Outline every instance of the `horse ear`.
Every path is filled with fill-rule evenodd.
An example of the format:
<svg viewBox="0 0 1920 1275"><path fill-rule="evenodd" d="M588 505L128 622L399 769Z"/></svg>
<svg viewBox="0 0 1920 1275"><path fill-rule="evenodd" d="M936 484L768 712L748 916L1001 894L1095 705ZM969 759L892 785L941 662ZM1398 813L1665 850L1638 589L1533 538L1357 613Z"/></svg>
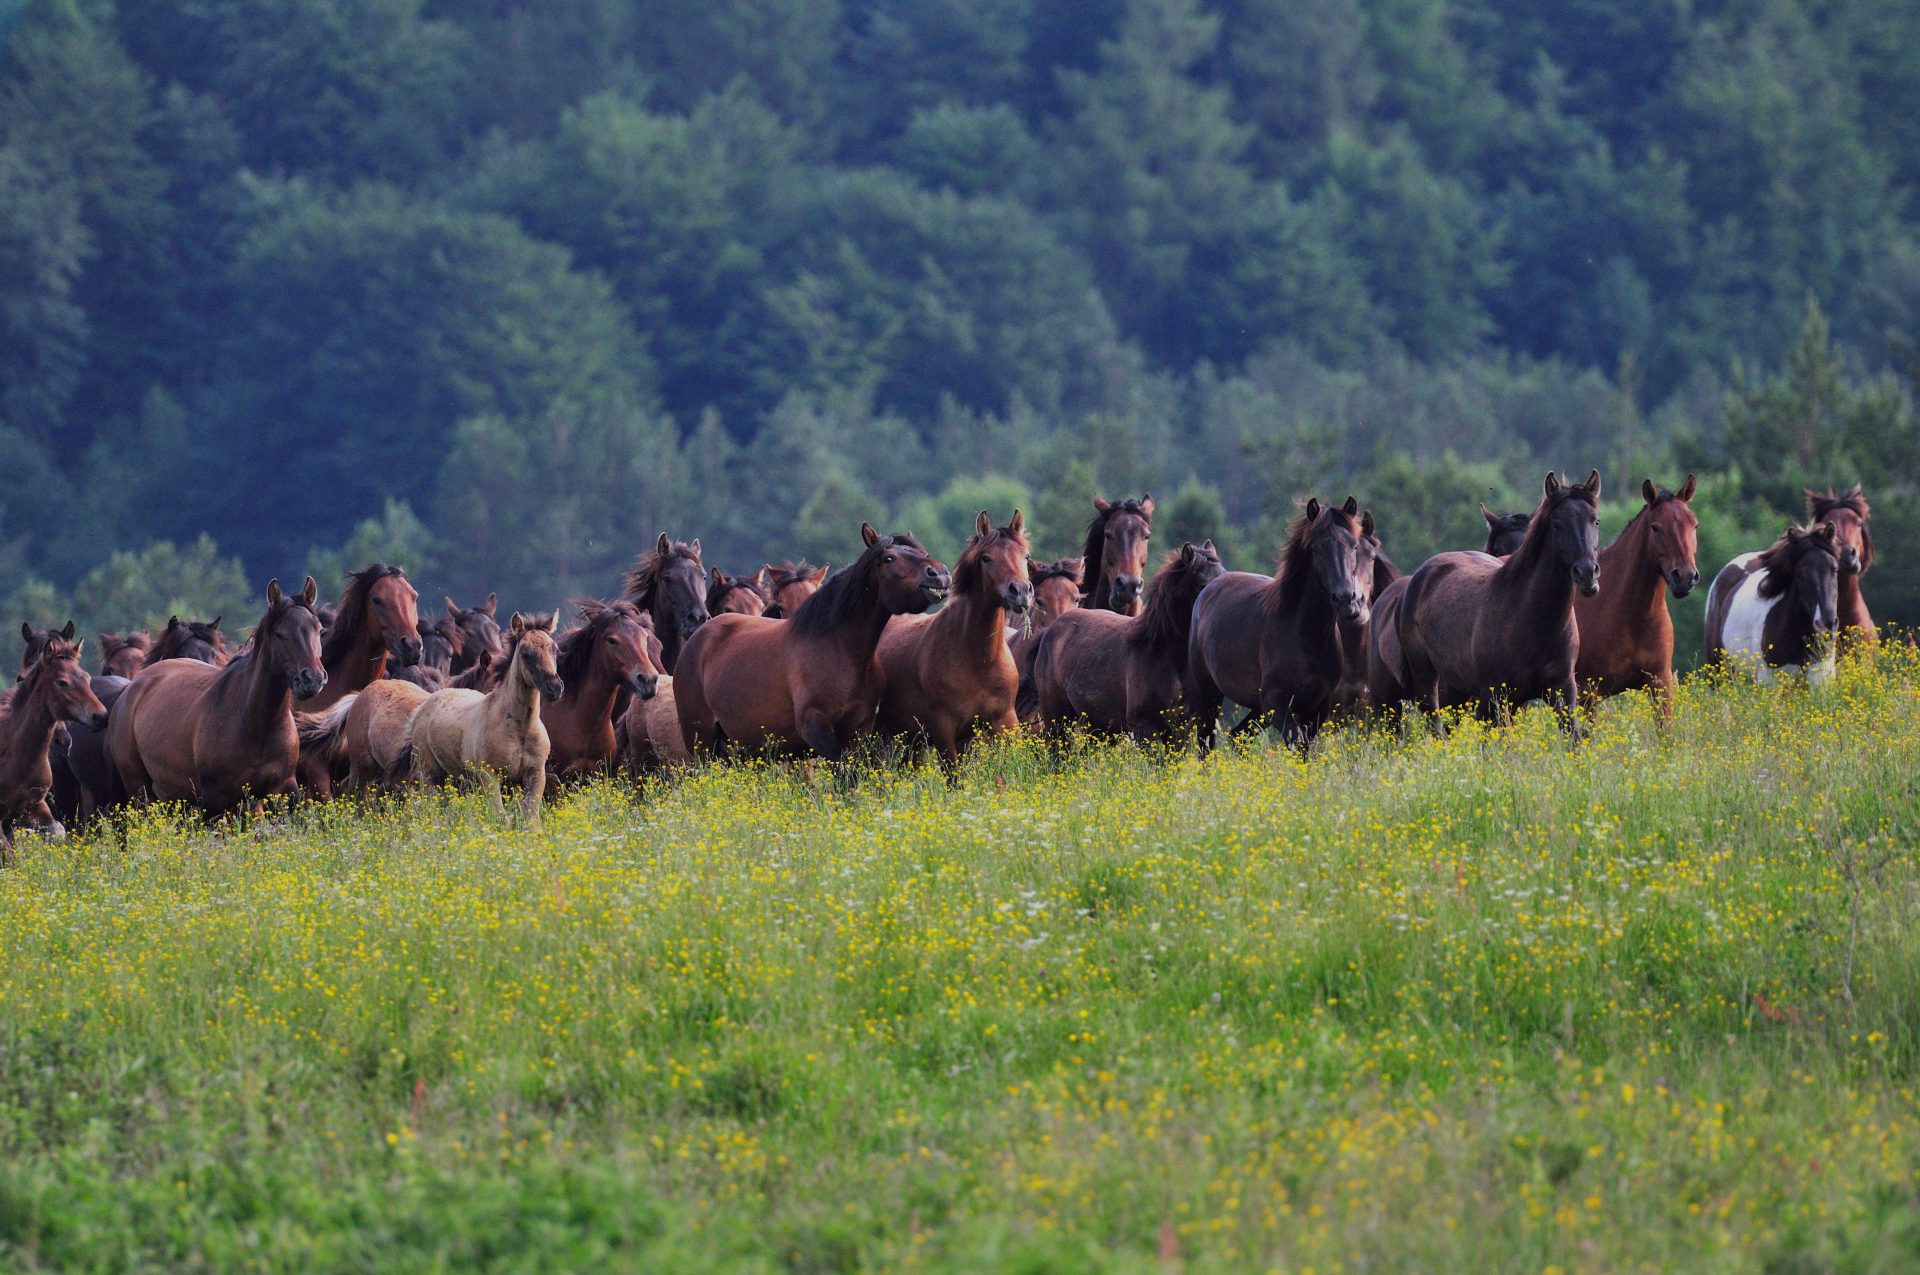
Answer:
<svg viewBox="0 0 1920 1275"><path fill-rule="evenodd" d="M278 579L274 578L270 581L267 591L267 601L270 608L279 604L284 597Z"/></svg>
<svg viewBox="0 0 1920 1275"><path fill-rule="evenodd" d="M981 539L986 538L992 531L991 517L988 511L983 509L979 513L976 520L975 537Z"/></svg>
<svg viewBox="0 0 1920 1275"><path fill-rule="evenodd" d="M1650 478L1644 478L1641 490L1645 504L1652 505L1657 500L1657 489Z"/></svg>
<svg viewBox="0 0 1920 1275"><path fill-rule="evenodd" d="M812 579L816 582L824 582L830 571L830 563L823 563L819 568L812 573Z"/></svg>
<svg viewBox="0 0 1920 1275"><path fill-rule="evenodd" d="M1498 516L1485 505L1484 502L1479 502L1479 509L1484 521L1490 526L1494 525L1498 520Z"/></svg>
<svg viewBox="0 0 1920 1275"><path fill-rule="evenodd" d="M1349 517L1357 517L1359 513L1359 507L1356 499L1351 493L1344 503L1342 507L1343 512Z"/></svg>
<svg viewBox="0 0 1920 1275"><path fill-rule="evenodd" d="M1202 548L1207 552L1217 557L1218 551L1211 536L1204 541Z"/></svg>
<svg viewBox="0 0 1920 1275"><path fill-rule="evenodd" d="M863 521L861 528L861 536L865 546L871 547L877 543L880 538L879 533L870 523Z"/></svg>
<svg viewBox="0 0 1920 1275"><path fill-rule="evenodd" d="M725 578L724 574L719 568L715 567L710 569L710 580L711 586L717 588L724 582Z"/></svg>
<svg viewBox="0 0 1920 1275"><path fill-rule="evenodd" d="M691 541L689 546L696 562L700 560L701 548L700 538L696 537Z"/></svg>
<svg viewBox="0 0 1920 1275"><path fill-rule="evenodd" d="M219 629L224 615L218 615L206 626L210 629Z"/></svg>
<svg viewBox="0 0 1920 1275"><path fill-rule="evenodd" d="M1182 563L1189 563L1193 561L1196 553L1196 547L1189 541L1184 543L1180 555L1180 559Z"/></svg>
<svg viewBox="0 0 1920 1275"><path fill-rule="evenodd" d="M1078 584L1084 581L1085 561L1084 557L1078 557L1065 560L1072 579Z"/></svg>
<svg viewBox="0 0 1920 1275"><path fill-rule="evenodd" d="M1155 510L1155 502L1151 494L1144 492L1140 503L1142 514L1150 520Z"/></svg>
<svg viewBox="0 0 1920 1275"><path fill-rule="evenodd" d="M1856 482L1848 490L1845 494L1850 499L1857 499L1863 497L1863 484Z"/></svg>
<svg viewBox="0 0 1920 1275"><path fill-rule="evenodd" d="M510 633L517 637L524 632L526 625L525 617L520 612L516 611L511 614L509 625Z"/></svg>
<svg viewBox="0 0 1920 1275"><path fill-rule="evenodd" d="M166 625L166 630L171 630L180 626L180 621L178 615L170 615Z"/></svg>
<svg viewBox="0 0 1920 1275"><path fill-rule="evenodd" d="M318 599L318 587L315 579L310 574L305 580L300 598L301 603L308 607L312 607Z"/></svg>
<svg viewBox="0 0 1920 1275"><path fill-rule="evenodd" d="M70 618L69 620L61 631L61 635L66 641L70 642L74 641L77 632L75 624Z"/></svg>
<svg viewBox="0 0 1920 1275"><path fill-rule="evenodd" d="M460 615L460 609L450 596L443 595L443 600L448 616L458 622Z"/></svg>
<svg viewBox="0 0 1920 1275"><path fill-rule="evenodd" d="M1363 511L1361 518L1361 528L1363 536L1371 538L1375 535L1375 519L1370 509Z"/></svg>
<svg viewBox="0 0 1920 1275"><path fill-rule="evenodd" d="M1551 496L1560 491L1562 484L1560 477L1554 470L1548 470L1544 482L1544 494Z"/></svg>
<svg viewBox="0 0 1920 1275"><path fill-rule="evenodd" d="M1601 492L1602 480L1597 468L1590 470L1590 474L1583 485L1590 494L1597 498Z"/></svg>
<svg viewBox="0 0 1920 1275"><path fill-rule="evenodd" d="M28 642L32 642L34 635L34 631L30 623L26 621L22 621L21 628L22 639Z"/></svg>
<svg viewBox="0 0 1920 1275"><path fill-rule="evenodd" d="M494 616L497 611L497 593L490 592L485 603L480 609L490 616Z"/></svg>
<svg viewBox="0 0 1920 1275"><path fill-rule="evenodd" d="M1812 535L1832 543L1837 533L1835 525L1831 520L1822 522Z"/></svg>
<svg viewBox="0 0 1920 1275"><path fill-rule="evenodd" d="M1109 502L1097 496L1093 497L1093 504L1097 512L1103 515L1107 513L1111 507Z"/></svg>
<svg viewBox="0 0 1920 1275"><path fill-rule="evenodd" d="M1022 511L1016 508L1008 525L1009 532L1016 536L1024 535L1024 520Z"/></svg>
<svg viewBox="0 0 1920 1275"><path fill-rule="evenodd" d="M667 534L663 530L660 534L655 547L657 552L664 555L671 551L671 543Z"/></svg>
<svg viewBox="0 0 1920 1275"><path fill-rule="evenodd" d="M1689 503L1696 491L1696 477L1690 472L1676 494L1677 498L1683 503Z"/></svg>
<svg viewBox="0 0 1920 1275"><path fill-rule="evenodd" d="M1311 522L1317 519L1321 511L1321 505L1316 497L1310 497L1305 507L1304 513L1307 521Z"/></svg>

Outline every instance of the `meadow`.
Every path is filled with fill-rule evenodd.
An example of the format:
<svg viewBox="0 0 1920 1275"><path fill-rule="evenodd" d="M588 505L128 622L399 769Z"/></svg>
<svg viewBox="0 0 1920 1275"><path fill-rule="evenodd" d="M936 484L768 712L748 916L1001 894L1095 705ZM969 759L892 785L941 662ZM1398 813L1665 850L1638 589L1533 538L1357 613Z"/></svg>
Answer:
<svg viewBox="0 0 1920 1275"><path fill-rule="evenodd" d="M1446 736L1335 731L1305 761L1266 745L1200 758L1089 744L1056 755L1029 739L974 753L951 788L935 770L716 766L670 781L597 783L564 795L532 836L501 829L471 797L309 808L257 826L216 828L158 809L64 844L28 841L0 884L0 1265L13 1271L1058 1271L1893 1272L1920 1266L1920 1065L1919 659L1892 648L1818 692L1690 680L1665 727L1642 699L1610 704L1576 746L1540 711L1499 732L1466 722Z"/></svg>

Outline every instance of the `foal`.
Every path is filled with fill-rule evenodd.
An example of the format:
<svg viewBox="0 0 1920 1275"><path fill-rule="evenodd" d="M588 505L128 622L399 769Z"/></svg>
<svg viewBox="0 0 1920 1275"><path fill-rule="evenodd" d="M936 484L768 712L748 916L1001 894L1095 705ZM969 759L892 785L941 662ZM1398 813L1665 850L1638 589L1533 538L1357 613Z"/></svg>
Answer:
<svg viewBox="0 0 1920 1275"><path fill-rule="evenodd" d="M81 644L57 635L42 645L37 659L19 683L10 705L0 715L0 866L13 863L12 840L16 828L50 831L58 827L47 801L54 780L48 753L59 722L72 722L99 730L106 725L107 711L91 690L90 680L80 666Z"/></svg>

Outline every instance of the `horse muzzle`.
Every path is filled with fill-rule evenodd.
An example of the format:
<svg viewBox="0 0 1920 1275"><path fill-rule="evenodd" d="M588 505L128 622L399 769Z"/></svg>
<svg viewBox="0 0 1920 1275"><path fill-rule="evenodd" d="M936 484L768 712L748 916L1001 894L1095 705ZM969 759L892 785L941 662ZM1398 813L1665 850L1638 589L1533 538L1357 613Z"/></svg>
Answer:
<svg viewBox="0 0 1920 1275"><path fill-rule="evenodd" d="M630 690L642 700L650 700L656 697L658 686L658 676L650 673L635 673L630 680Z"/></svg>
<svg viewBox="0 0 1920 1275"><path fill-rule="evenodd" d="M1143 591L1144 581L1141 576L1117 576L1111 582L1109 596L1110 604L1117 608L1127 607L1139 599Z"/></svg>
<svg viewBox="0 0 1920 1275"><path fill-rule="evenodd" d="M295 699L303 701L310 699L323 689L327 681L327 675L323 669L301 669L292 676L290 688Z"/></svg>
<svg viewBox="0 0 1920 1275"><path fill-rule="evenodd" d="M91 712L79 719L78 724L82 725L96 733L105 731L107 727L109 718L105 710L97 712ZM69 747L71 742L69 737Z"/></svg>
<svg viewBox="0 0 1920 1275"><path fill-rule="evenodd" d="M1668 582L1670 590L1675 598L1683 598L1689 595L1698 584L1700 578L1699 571L1692 569L1675 569L1669 573Z"/></svg>
<svg viewBox="0 0 1920 1275"><path fill-rule="evenodd" d="M1591 598L1600 591L1600 574L1597 565L1586 567L1576 568L1573 573L1573 581L1581 596Z"/></svg>
<svg viewBox="0 0 1920 1275"><path fill-rule="evenodd" d="M1002 602L1007 609L1017 614L1026 614L1032 607L1034 600L1034 592L1030 584L1011 584L1002 590Z"/></svg>
<svg viewBox="0 0 1920 1275"><path fill-rule="evenodd" d="M680 637L683 642L691 638L695 632L711 617L705 610L695 612L686 612L680 618L678 627Z"/></svg>
<svg viewBox="0 0 1920 1275"><path fill-rule="evenodd" d="M400 667L411 667L421 663L424 655L424 644L419 637L408 636L400 638L393 644L391 653L393 658Z"/></svg>
<svg viewBox="0 0 1920 1275"><path fill-rule="evenodd" d="M951 589L951 577L949 573L938 568L929 567L924 575L919 589L922 599L930 606L945 600Z"/></svg>
<svg viewBox="0 0 1920 1275"><path fill-rule="evenodd" d="M564 693L564 681L557 676L541 677L538 682L538 688L541 695L547 702L554 702L560 699Z"/></svg>

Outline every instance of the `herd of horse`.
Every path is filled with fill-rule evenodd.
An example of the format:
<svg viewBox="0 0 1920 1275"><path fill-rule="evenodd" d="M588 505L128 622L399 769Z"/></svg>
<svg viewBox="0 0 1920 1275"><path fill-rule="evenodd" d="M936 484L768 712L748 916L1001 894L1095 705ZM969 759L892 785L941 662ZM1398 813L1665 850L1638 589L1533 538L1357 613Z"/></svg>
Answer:
<svg viewBox="0 0 1920 1275"><path fill-rule="evenodd" d="M9 862L16 830L54 831L131 800L179 801L215 817L286 795L329 796L461 781L485 788L502 815L511 789L523 824L535 824L549 780L620 769L642 774L748 748L839 759L870 732L929 748L949 769L978 736L1033 725L1054 733L1071 725L1145 741L1216 743L1227 704L1244 708L1233 733L1273 728L1302 749L1337 715L1466 707L1496 718L1529 699L1549 702L1572 730L1582 700L1644 690L1667 712L1676 675L1668 597L1686 597L1699 583L1692 475L1674 491L1642 483L1642 506L1610 545L1598 544L1599 473L1577 483L1550 472L1530 514L1487 511L1484 548L1439 553L1403 576L1386 555L1370 509L1310 499L1288 529L1273 575L1228 571L1211 540L1170 550L1148 578L1154 499L1096 500L1081 557L1034 562L1021 513L997 526L984 510L950 571L910 535L861 526L862 553L841 571L794 561L735 576L703 564L700 542L660 537L627 574L619 601L579 600L577 622L557 633L556 614L513 613L502 626L496 597L421 621L416 590L400 567L376 563L350 574L337 605L325 605L311 576L297 594L269 583L264 614L236 651L214 621L171 619L159 634L100 634L100 673L88 675L75 629L22 629L26 647L18 683L0 694L0 852ZM1878 640L1859 587L1873 560L1869 506L1858 487L1808 494L1808 523L1727 564L1708 587L1704 655L1747 665L1761 678L1830 676L1837 652Z"/></svg>

